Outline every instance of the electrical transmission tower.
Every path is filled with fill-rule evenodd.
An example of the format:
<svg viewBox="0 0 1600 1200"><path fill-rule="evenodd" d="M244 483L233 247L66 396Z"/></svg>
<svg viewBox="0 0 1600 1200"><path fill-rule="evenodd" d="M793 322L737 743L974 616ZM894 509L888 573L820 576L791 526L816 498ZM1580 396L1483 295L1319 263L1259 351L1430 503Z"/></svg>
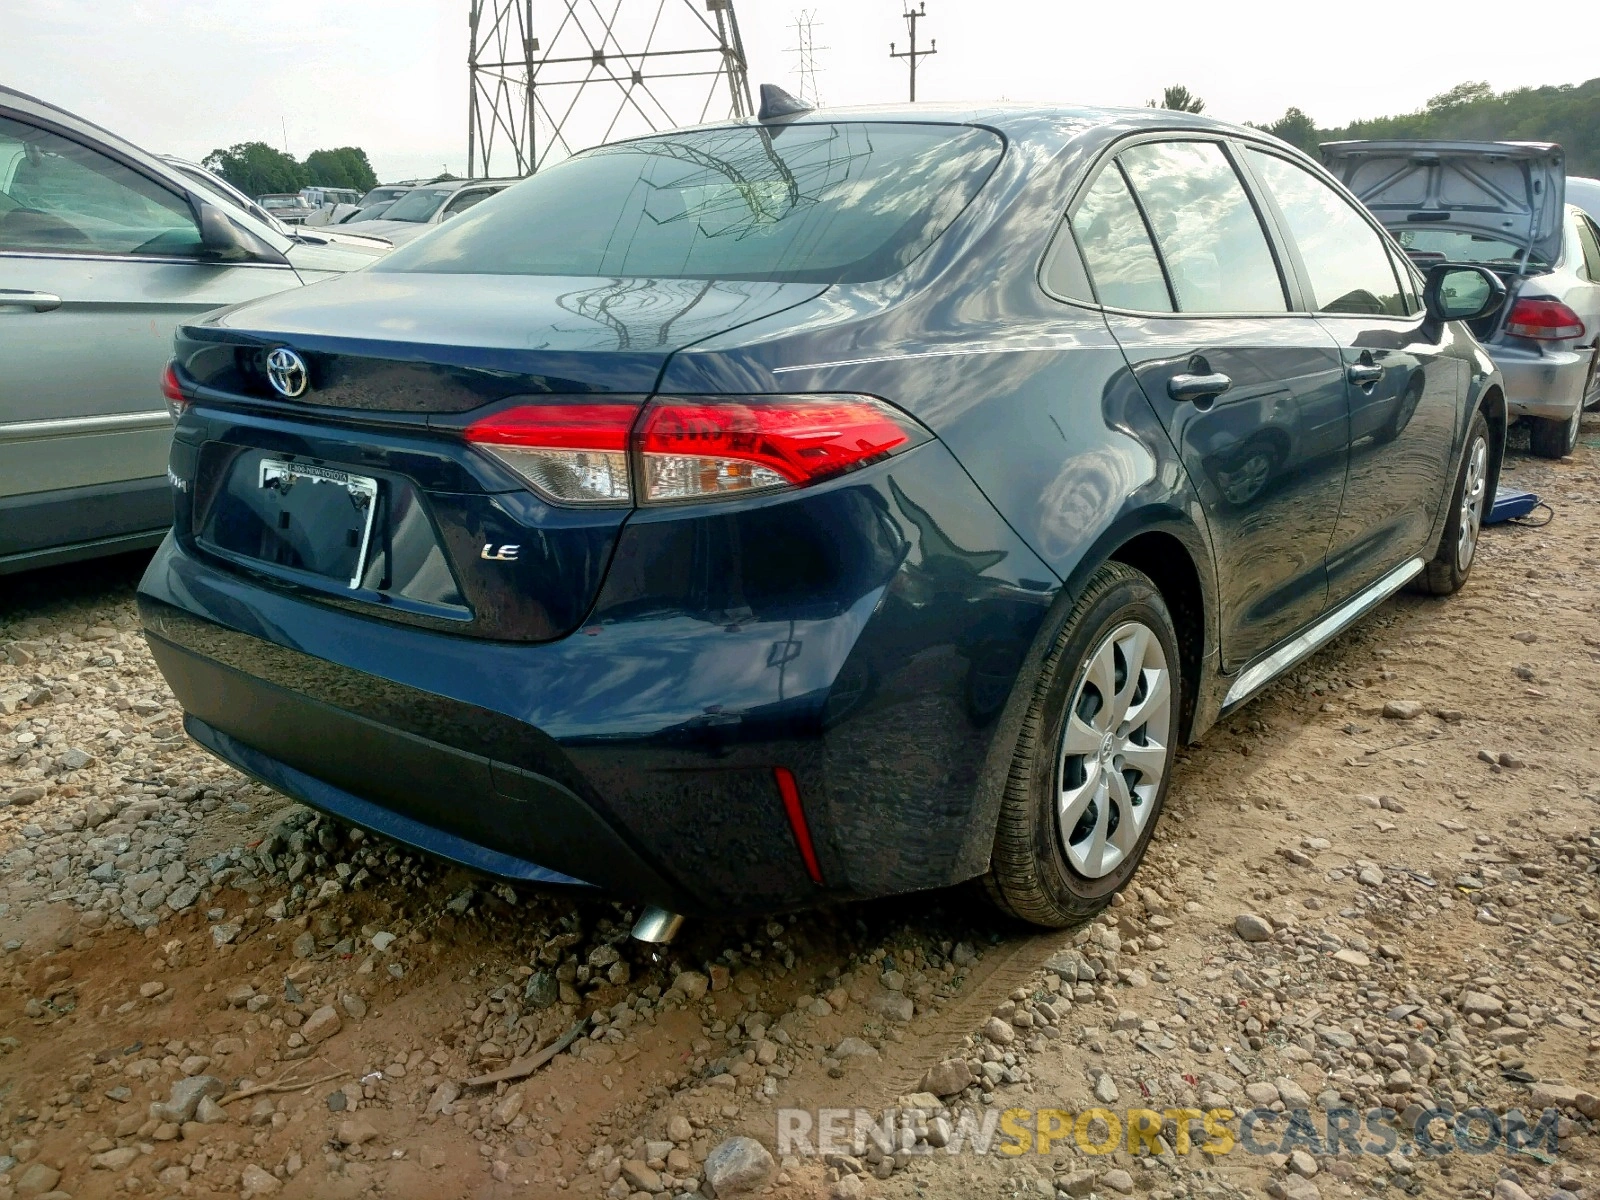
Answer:
<svg viewBox="0 0 1600 1200"><path fill-rule="evenodd" d="M936 53L936 39L930 42L929 48L925 50L917 50L917 22L926 16L925 0L916 9L908 8L904 15L909 27L910 35L909 49L905 52L896 52L895 43L891 43L891 58L904 58L908 60L910 85L909 96L911 102L916 102L916 78L919 59Z"/></svg>
<svg viewBox="0 0 1600 1200"><path fill-rule="evenodd" d="M821 72L816 61L816 51L831 48L826 46L816 46L814 40L814 29L820 23L815 21L815 10L802 10L797 14L795 23L791 26L796 32L796 47L790 52L797 56L796 72L799 76L799 97L819 107L822 103L816 76Z"/></svg>
<svg viewBox="0 0 1600 1200"><path fill-rule="evenodd" d="M527 175L586 146L649 132L753 112L745 55L732 0L469 0L468 174L475 177L503 174Z"/></svg>

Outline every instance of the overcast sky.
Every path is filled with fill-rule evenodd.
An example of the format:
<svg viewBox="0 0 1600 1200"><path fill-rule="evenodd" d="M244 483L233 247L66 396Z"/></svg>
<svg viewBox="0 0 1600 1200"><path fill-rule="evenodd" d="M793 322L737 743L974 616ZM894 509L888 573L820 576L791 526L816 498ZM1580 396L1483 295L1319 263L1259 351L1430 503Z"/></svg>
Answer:
<svg viewBox="0 0 1600 1200"><path fill-rule="evenodd" d="M0 0L0 80L93 119L151 150L201 158L214 148L248 140L265 140L301 156L315 148L351 144L366 147L380 177L395 178L465 167L467 0ZM1543 38L1536 52L1512 53L1467 11L1500 12L1504 6L1456 4L1450 20L1425 19L1386 0L1346 0L1335 8L1259 0L1141 0L1137 3L1065 3L1058 0L928 0L922 38L937 38L938 52L919 68L919 100L1040 100L1137 105L1179 82L1206 99L1208 112L1230 120L1270 121L1295 104L1324 126L1412 109L1464 79L1486 79L1497 89L1545 83L1577 83L1599 72L1588 37ZM901 0L736 0L753 84L768 80L796 89L793 23L802 7L814 12L820 92L829 105L904 100L906 65L887 57L890 41L905 42ZM597 140L617 105L589 92L576 139ZM564 0L534 0L535 30L549 49ZM681 84L661 88L677 121L699 118L699 101ZM658 45L668 45L683 4L704 12L703 0L668 0ZM663 0L620 0L629 12L652 17ZM584 14L611 8L619 0L580 0Z"/></svg>

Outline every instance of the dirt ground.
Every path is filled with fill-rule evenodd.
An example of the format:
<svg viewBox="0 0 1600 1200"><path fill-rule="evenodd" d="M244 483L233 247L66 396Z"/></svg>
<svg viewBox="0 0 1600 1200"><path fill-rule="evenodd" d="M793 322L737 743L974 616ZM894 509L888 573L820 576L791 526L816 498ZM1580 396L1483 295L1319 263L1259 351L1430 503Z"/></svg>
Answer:
<svg viewBox="0 0 1600 1200"><path fill-rule="evenodd" d="M1504 483L1537 491L1555 508L1549 525L1486 530L1470 585L1447 601L1400 596L1182 754L1163 822L1142 873L1098 922L1058 935L1020 929L992 915L970 888L744 924L693 923L660 954L629 942L626 906L513 890L323 821L211 760L182 736L178 714L138 635L131 599L139 562L123 560L0 579L0 1200L15 1196L596 1197L763 1194L775 1197L1248 1196L1600 1197L1600 422L1590 419L1574 457L1547 464L1513 447ZM832 1119L881 1125L883 1111L919 1110L906 1131L823 1146ZM1220 1111L1237 1146L1212 1154L1202 1115ZM1360 1136L1335 1136L1332 1112L1355 1113Z"/></svg>

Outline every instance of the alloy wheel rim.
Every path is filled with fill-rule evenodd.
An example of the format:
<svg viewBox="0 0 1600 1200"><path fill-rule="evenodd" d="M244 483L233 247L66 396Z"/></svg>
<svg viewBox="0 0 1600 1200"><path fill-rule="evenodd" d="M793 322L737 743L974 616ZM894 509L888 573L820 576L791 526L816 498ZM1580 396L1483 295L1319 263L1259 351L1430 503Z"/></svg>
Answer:
<svg viewBox="0 0 1600 1200"><path fill-rule="evenodd" d="M1135 620L1118 626L1094 648L1066 715L1056 765L1058 836L1071 867L1082 876L1096 880L1113 872L1133 855L1150 821L1167 764L1172 727L1172 680L1164 650L1153 629Z"/></svg>
<svg viewBox="0 0 1600 1200"><path fill-rule="evenodd" d="M1475 441L1470 454L1460 507L1457 558L1458 569L1465 571L1473 560L1481 522L1486 489L1488 448L1486 439L1480 437Z"/></svg>

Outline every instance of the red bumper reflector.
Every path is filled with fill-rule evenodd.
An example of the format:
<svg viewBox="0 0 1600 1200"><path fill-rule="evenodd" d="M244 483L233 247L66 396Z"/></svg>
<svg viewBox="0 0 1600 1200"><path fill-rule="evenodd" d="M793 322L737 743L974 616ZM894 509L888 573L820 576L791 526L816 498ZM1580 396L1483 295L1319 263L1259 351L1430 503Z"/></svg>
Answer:
<svg viewBox="0 0 1600 1200"><path fill-rule="evenodd" d="M812 881L820 885L824 882L808 828L795 778L789 769L777 766L774 770L774 776L799 850Z"/></svg>

